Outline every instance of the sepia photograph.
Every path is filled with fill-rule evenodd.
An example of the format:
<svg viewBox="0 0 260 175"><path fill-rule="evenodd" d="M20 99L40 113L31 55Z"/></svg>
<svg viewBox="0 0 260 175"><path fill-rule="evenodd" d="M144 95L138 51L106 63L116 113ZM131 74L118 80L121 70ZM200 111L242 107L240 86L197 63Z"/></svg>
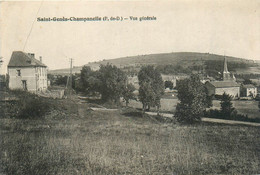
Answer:
<svg viewBox="0 0 260 175"><path fill-rule="evenodd" d="M23 1L1 0L0 5L0 175L122 175L207 175L222 174L229 175L260 174L260 0L169 0L157 1L153 0L117 1L98 0L88 1L77 0L35 1Z"/></svg>

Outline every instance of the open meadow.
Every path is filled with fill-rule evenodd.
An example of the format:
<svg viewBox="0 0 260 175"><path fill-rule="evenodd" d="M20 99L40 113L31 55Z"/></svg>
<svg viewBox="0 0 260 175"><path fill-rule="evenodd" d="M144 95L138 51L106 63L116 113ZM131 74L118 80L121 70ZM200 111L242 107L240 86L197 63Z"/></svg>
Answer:
<svg viewBox="0 0 260 175"><path fill-rule="evenodd" d="M82 104L67 100L56 100L52 103L57 103L60 107L52 111L42 118L36 119L21 119L5 117L0 119L0 174L119 174L255 174L260 173L260 127L204 123L193 125L181 125L177 124L173 121L163 120L152 116L146 115L142 116L138 111L131 108L122 108L116 111L93 111L89 109L90 104L86 103Z"/></svg>
<svg viewBox="0 0 260 175"><path fill-rule="evenodd" d="M258 101L252 100L247 100L243 101L239 100L234 100L236 101L232 101L233 105L233 107L235 107L239 113L246 115L248 115L249 118L260 118L260 114L258 106ZM213 100L213 107L216 109L220 109L220 101L218 100Z"/></svg>
<svg viewBox="0 0 260 175"><path fill-rule="evenodd" d="M243 101L241 100L236 100L232 101L234 107L237 109L238 113L248 115L249 118L260 118L260 115L258 105L258 101L252 100ZM166 112L174 113L178 102L178 99L176 98L165 98L161 99L161 111ZM141 102L131 100L129 106L136 108L142 108L142 106ZM220 109L220 100L214 100L212 101L213 105L211 108L212 109ZM153 107L152 110L155 110Z"/></svg>

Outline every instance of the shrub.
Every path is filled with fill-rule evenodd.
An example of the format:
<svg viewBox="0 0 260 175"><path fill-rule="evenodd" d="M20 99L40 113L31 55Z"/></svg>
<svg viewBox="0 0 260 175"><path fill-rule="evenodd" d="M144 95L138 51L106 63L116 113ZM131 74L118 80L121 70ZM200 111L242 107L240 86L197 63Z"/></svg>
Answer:
<svg viewBox="0 0 260 175"><path fill-rule="evenodd" d="M223 115L223 114L220 110L214 109L210 109L212 110L207 111L204 116L210 118L224 119L229 120L242 121L251 122L255 122L260 123L260 119L258 118L249 118L247 115L241 114L238 113L237 110L232 110L234 111L230 114L232 115L226 116L228 115Z"/></svg>
<svg viewBox="0 0 260 175"><path fill-rule="evenodd" d="M12 108L10 110L9 108L9 112L13 117L22 118L36 118L44 116L49 110L50 109L50 105L47 103L47 99L42 97L37 96L37 95L22 91L17 90L11 92L17 97L17 101L16 101L11 104Z"/></svg>
<svg viewBox="0 0 260 175"><path fill-rule="evenodd" d="M229 118L233 116L231 115L235 115L233 113L234 111L237 115L237 112L236 112L234 107L233 106L232 101L231 103L232 98L231 96L225 93L223 93L220 104L221 104L221 112L223 116Z"/></svg>

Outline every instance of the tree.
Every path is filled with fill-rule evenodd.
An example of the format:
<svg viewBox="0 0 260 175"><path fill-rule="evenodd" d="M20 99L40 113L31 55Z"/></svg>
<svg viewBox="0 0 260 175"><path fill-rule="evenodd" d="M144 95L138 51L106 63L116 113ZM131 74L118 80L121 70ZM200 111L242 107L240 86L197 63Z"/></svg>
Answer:
<svg viewBox="0 0 260 175"><path fill-rule="evenodd" d="M233 106L232 101L231 103L232 98L231 96L225 93L222 96L220 104L221 104L221 109L220 111L224 118L230 118L233 112L235 112L235 108Z"/></svg>
<svg viewBox="0 0 260 175"><path fill-rule="evenodd" d="M123 93L127 91L126 89L127 87L127 77L125 73L121 70L115 66L108 64L106 65L101 65L99 70L97 71L92 71L90 67L86 66L82 67L80 78L82 83L81 84L83 91L89 94L98 92L101 96L101 97L104 102L111 101L109 102L119 103L120 101L120 97L123 97ZM125 98L130 98L131 94L127 94L129 95L129 96Z"/></svg>
<svg viewBox="0 0 260 175"><path fill-rule="evenodd" d="M98 76L99 81L100 79L101 85L99 91L102 97L102 100L107 101L112 101L116 103L118 103L123 95L124 89L126 88L127 78L126 74L121 70L115 66L113 66L109 64L105 65L101 65L100 68Z"/></svg>
<svg viewBox="0 0 260 175"><path fill-rule="evenodd" d="M208 90L205 85L204 87L206 95L206 107L209 108L213 106L213 96L215 95L210 95Z"/></svg>
<svg viewBox="0 0 260 175"><path fill-rule="evenodd" d="M80 82L78 86L82 86L78 88L80 89L87 94L92 94L100 91L101 85L102 84L100 78L99 80L99 76L100 76L98 71L92 71L90 67L88 66L84 66L81 71L80 78Z"/></svg>
<svg viewBox="0 0 260 175"><path fill-rule="evenodd" d="M138 74L139 86L139 100L142 102L143 106L143 112L148 108L148 110L152 107L156 106L157 108L157 113L159 114L160 105L160 101L161 97L164 93L164 84L160 72L152 66L150 65L146 66L141 67L141 69Z"/></svg>
<svg viewBox="0 0 260 175"><path fill-rule="evenodd" d="M134 99L132 100L136 100L135 96L133 92L135 91L135 87L131 84L127 84L126 88L124 88L123 94L123 98L126 104L127 107L129 103L129 100Z"/></svg>
<svg viewBox="0 0 260 175"><path fill-rule="evenodd" d="M251 80L247 78L245 78L243 84L245 85L249 84L253 84L252 80Z"/></svg>
<svg viewBox="0 0 260 175"><path fill-rule="evenodd" d="M260 113L260 101L258 101L258 105L259 111Z"/></svg>
<svg viewBox="0 0 260 175"><path fill-rule="evenodd" d="M179 80L177 86L178 94L177 96L180 102L177 104L176 111L174 116L177 120L178 121L182 123L193 123L201 120L201 117L203 117L205 111L208 104L207 99L207 94L206 94L204 85L200 82L199 76L197 75L192 74L191 77L183 80Z"/></svg>

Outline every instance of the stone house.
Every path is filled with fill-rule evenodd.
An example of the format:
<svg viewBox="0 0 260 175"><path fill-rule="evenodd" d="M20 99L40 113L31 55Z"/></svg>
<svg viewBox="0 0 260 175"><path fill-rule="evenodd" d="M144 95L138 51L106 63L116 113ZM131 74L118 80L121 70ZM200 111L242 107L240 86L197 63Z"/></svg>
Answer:
<svg viewBox="0 0 260 175"><path fill-rule="evenodd" d="M208 95L223 95L223 93L230 95L235 98L235 97L239 98L240 96L240 85L238 83L231 81L213 81L211 82L206 82L205 85L208 91Z"/></svg>
<svg viewBox="0 0 260 175"><path fill-rule="evenodd" d="M257 87L253 86L255 85L249 84L247 85L243 85L242 89L244 92L243 93L246 97L250 97L255 98L257 95Z"/></svg>
<svg viewBox="0 0 260 175"><path fill-rule="evenodd" d="M177 80L176 76L172 75L166 75L162 74L162 78L164 82L169 81L173 84L173 87L176 87Z"/></svg>
<svg viewBox="0 0 260 175"><path fill-rule="evenodd" d="M35 55L32 53L27 53L20 51L14 51L9 62L8 67L9 89L19 89L26 90L31 92L36 93L40 91L46 91L47 89L47 67L46 65L42 63L41 56L39 60L35 59Z"/></svg>

